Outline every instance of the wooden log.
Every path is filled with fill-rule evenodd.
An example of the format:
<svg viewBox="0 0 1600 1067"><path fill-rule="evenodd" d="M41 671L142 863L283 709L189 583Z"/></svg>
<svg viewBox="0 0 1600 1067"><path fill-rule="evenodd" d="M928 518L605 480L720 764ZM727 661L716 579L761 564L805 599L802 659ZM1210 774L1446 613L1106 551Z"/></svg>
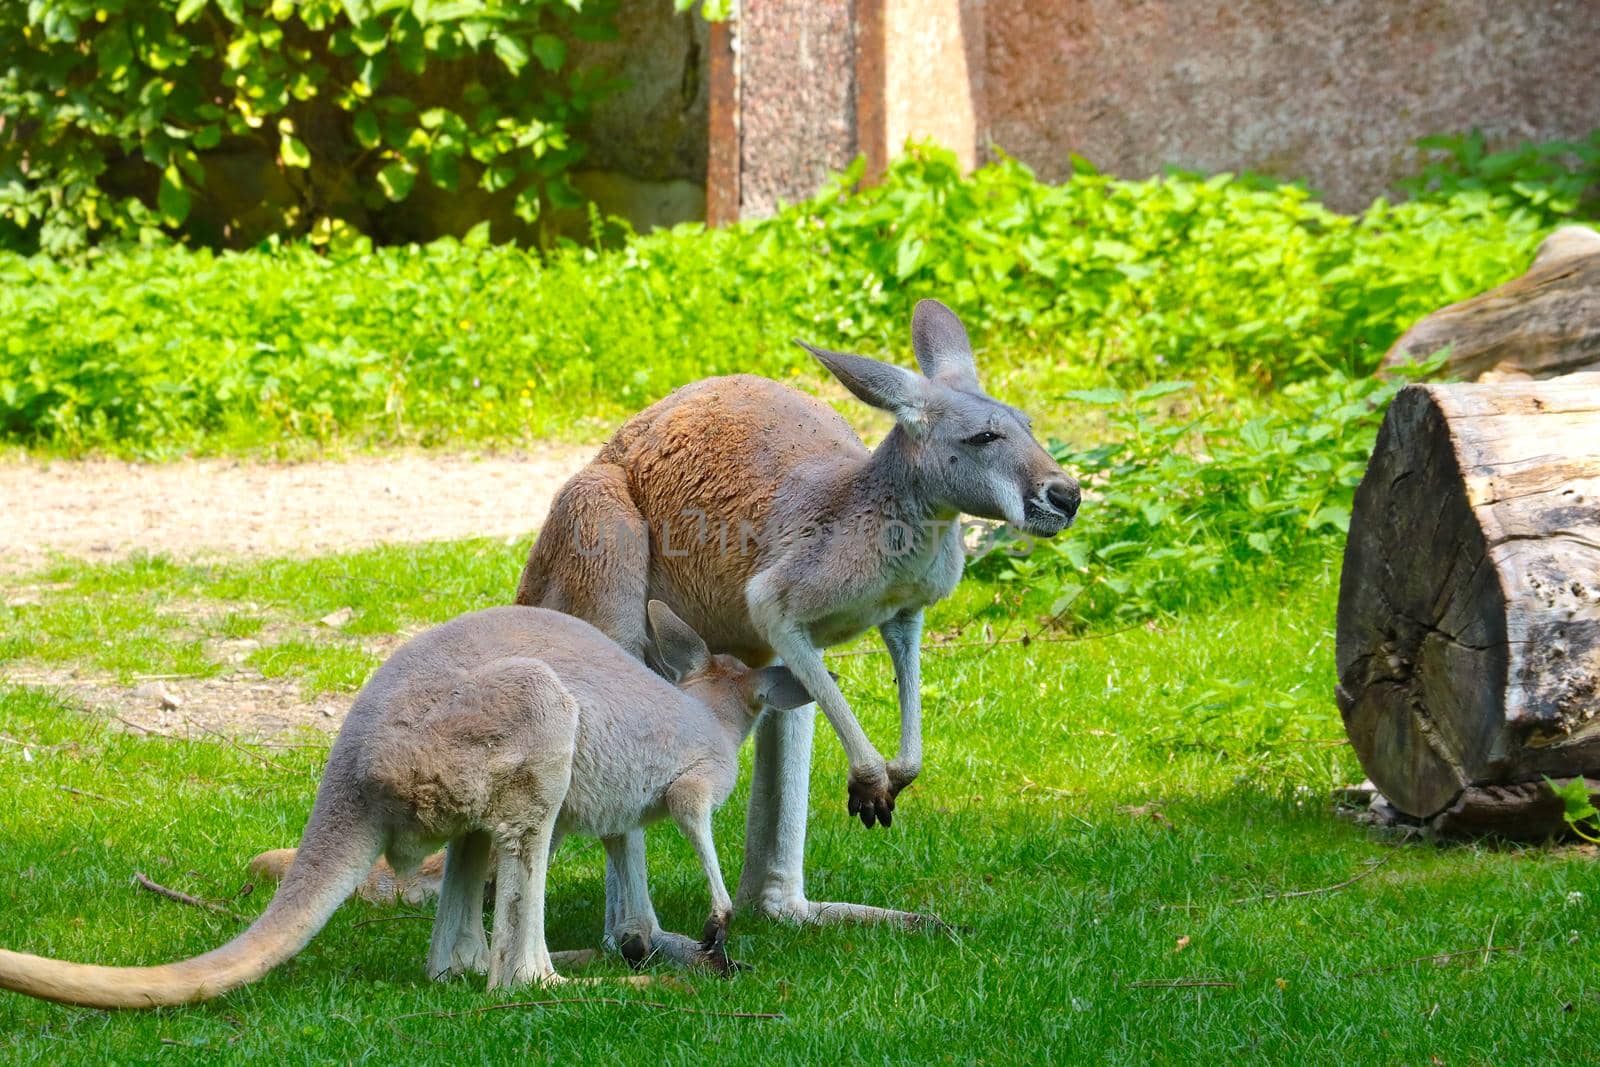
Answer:
<svg viewBox="0 0 1600 1067"><path fill-rule="evenodd" d="M1409 386L1398 394L1386 415L1367 471L1356 493L1341 580L1336 639L1337 699L1353 746L1368 776L1401 812L1426 820L1456 803L1464 790L1600 772L1600 373L1541 382Z"/></svg>
<svg viewBox="0 0 1600 1067"><path fill-rule="evenodd" d="M1569 226L1556 231L1542 243L1528 272L1499 287L1431 313L1410 328L1391 348L1380 363L1381 370L1416 361L1450 348L1442 373L1451 378L1488 381L1540 378L1600 369L1600 233L1583 226Z"/></svg>

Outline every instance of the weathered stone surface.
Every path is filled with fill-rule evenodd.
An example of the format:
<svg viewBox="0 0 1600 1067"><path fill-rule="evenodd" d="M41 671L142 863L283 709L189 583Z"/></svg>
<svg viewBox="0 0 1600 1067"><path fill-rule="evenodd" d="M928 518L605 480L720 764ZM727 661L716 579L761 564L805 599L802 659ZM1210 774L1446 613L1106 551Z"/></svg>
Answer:
<svg viewBox="0 0 1600 1067"><path fill-rule="evenodd" d="M984 12L987 137L1053 181L1070 176L1069 152L1079 153L1109 172L1139 178L1171 165L1206 171L1251 169L1308 181L1339 209L1358 210L1395 179L1415 169L1411 143L1420 136L1480 127L1495 141L1582 136L1594 127L1600 108L1600 68L1593 51L1600 34L1600 4L1590 0L1445 0L1424 4L1371 0L1314 3L1297 0L986 0Z"/></svg>
<svg viewBox="0 0 1600 1067"><path fill-rule="evenodd" d="M846 166L857 154L854 8L852 0L750 0L742 6L737 34L741 205L742 218L772 215L780 201L793 203L814 193L829 174Z"/></svg>
<svg viewBox="0 0 1600 1067"><path fill-rule="evenodd" d="M572 59L575 65L595 64L622 78L623 87L599 100L581 134L590 151L584 161L584 170L615 172L640 182L705 181L707 160L708 79L706 75L709 26L696 12L676 12L672 0L627 0L617 17L618 39L601 43L572 42Z"/></svg>

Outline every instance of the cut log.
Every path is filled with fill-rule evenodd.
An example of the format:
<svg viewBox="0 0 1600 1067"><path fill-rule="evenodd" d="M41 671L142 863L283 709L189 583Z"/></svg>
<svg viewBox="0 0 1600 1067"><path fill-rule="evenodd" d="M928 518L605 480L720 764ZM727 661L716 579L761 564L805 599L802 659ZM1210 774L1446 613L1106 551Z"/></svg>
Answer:
<svg viewBox="0 0 1600 1067"><path fill-rule="evenodd" d="M1488 381L1542 378L1600 369L1600 233L1582 226L1566 226L1543 241L1528 272L1499 287L1434 312L1419 321L1398 340L1380 362L1383 369L1421 360L1449 347L1442 373L1451 378Z"/></svg>
<svg viewBox="0 0 1600 1067"><path fill-rule="evenodd" d="M1341 580L1336 639L1337 698L1352 745L1372 782L1402 813L1427 820L1456 803L1467 789L1600 773L1600 373L1543 382L1409 386L1399 393L1385 416L1368 469L1356 493Z"/></svg>

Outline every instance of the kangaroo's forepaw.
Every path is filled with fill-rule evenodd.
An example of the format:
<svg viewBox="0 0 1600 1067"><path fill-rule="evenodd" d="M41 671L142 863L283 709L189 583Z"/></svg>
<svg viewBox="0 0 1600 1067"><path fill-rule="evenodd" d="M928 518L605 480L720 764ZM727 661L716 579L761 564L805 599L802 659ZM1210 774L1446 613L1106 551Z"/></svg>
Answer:
<svg viewBox="0 0 1600 1067"><path fill-rule="evenodd" d="M699 946L702 964L724 976L730 976L735 973L749 969L749 965L729 959L726 951L729 923L729 917L713 915L706 923Z"/></svg>
<svg viewBox="0 0 1600 1067"><path fill-rule="evenodd" d="M859 817L864 826L870 828L879 823L886 828L890 828L895 804L886 772L879 770L876 774L852 771L848 781L848 811L853 816Z"/></svg>

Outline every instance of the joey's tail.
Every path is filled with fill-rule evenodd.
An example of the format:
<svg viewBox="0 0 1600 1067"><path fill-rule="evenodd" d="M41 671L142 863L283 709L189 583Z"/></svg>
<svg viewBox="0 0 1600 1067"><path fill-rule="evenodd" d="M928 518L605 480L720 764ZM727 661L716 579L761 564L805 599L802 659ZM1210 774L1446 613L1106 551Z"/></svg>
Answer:
<svg viewBox="0 0 1600 1067"><path fill-rule="evenodd" d="M0 988L51 1001L96 1008L144 1008L185 1004L210 999L258 978L301 951L363 879L384 848L379 831L361 827L358 820L334 817L320 795L301 843L298 857L268 907L250 927L225 945L202 955L166 965L120 967L73 963L0 949Z"/></svg>

